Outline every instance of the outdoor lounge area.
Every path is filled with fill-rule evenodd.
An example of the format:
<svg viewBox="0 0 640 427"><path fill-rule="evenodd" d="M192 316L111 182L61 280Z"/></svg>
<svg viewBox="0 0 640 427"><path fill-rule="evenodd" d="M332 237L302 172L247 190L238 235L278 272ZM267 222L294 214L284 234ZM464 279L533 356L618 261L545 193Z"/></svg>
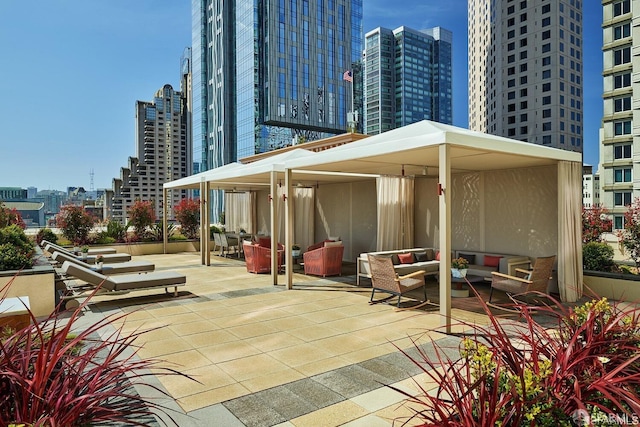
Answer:
<svg viewBox="0 0 640 427"><path fill-rule="evenodd" d="M161 270L169 269L186 276L189 286L179 289L179 296L164 295L153 289L120 295L96 296L81 318L88 323L107 315L131 313L113 326L122 326L124 332L160 328L141 335L138 340L140 357L164 360L163 364L190 375L200 383L177 377L157 378L153 383L170 394L172 399L161 398L161 402L174 410L170 413L180 426L206 426L214 419L219 426L258 426L271 425L294 426L367 425L394 426L411 414L411 406L400 405L404 397L385 386L391 384L416 391L412 376L429 386L428 381L398 349L412 349L412 339L420 340L428 351L430 338L443 339L446 345L456 347L456 343L437 333L427 333L427 329L439 327L440 317L436 306L426 306L419 310L395 311L393 305L368 303L372 288L366 285L356 287L355 265L339 277L325 278L296 274L295 292L287 292L285 286L272 286L269 276L249 273L241 260L213 256L210 266L202 266L197 253L138 256L135 261L152 262ZM472 297L454 301L453 312L456 318L486 324L486 316L466 309L479 307ZM437 301L437 282L431 280L428 284L429 299ZM487 283L481 289L486 297L490 287ZM418 290L415 299L421 299L422 290ZM410 305L414 295L405 298Z"/></svg>

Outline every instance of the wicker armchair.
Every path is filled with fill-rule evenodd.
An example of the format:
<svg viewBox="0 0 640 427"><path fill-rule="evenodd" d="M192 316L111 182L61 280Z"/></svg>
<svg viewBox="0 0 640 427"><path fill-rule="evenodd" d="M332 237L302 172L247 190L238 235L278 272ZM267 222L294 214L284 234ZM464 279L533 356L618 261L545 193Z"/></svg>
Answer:
<svg viewBox="0 0 640 427"><path fill-rule="evenodd" d="M395 271L391 257L381 256L367 255L368 257L371 275L372 287L372 292L370 301L373 302L374 295L376 290L389 293L398 296L397 306L399 307L402 295L412 290L422 287L424 291L424 302L428 302L427 298L425 282L425 270L420 270L404 276L399 276Z"/></svg>
<svg viewBox="0 0 640 427"><path fill-rule="evenodd" d="M244 240L243 245L243 250L245 258L247 271L253 273L271 273L271 252L270 248L264 247ZM277 252L278 260L278 271L282 267L284 255L284 250L279 249Z"/></svg>
<svg viewBox="0 0 640 427"><path fill-rule="evenodd" d="M489 302L491 301L494 288L505 292L510 295L522 295L528 293L537 293L546 294L549 281L551 277L556 258L555 254L554 256L540 257L536 259L532 270L516 269L516 276L511 276L498 272L492 272L492 281Z"/></svg>
<svg viewBox="0 0 640 427"><path fill-rule="evenodd" d="M323 277L330 276L341 275L344 246L342 245L337 245L333 246L324 246L313 250L309 250L303 254L304 266L304 270L305 274L321 276Z"/></svg>

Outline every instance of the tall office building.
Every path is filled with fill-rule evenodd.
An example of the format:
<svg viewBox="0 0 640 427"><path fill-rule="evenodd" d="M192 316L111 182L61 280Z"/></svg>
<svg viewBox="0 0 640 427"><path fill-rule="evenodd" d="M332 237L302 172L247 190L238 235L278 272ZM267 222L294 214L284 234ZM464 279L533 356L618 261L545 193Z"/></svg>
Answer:
<svg viewBox="0 0 640 427"><path fill-rule="evenodd" d="M469 112L469 129L557 148L582 152L583 146L582 45L582 0L468 0Z"/></svg>
<svg viewBox="0 0 640 427"><path fill-rule="evenodd" d="M438 27L426 30L418 31L403 26L393 30L379 27L367 33L365 37L364 91L365 103L365 134L377 134L426 119L452 125L452 32Z"/></svg>
<svg viewBox="0 0 640 427"><path fill-rule="evenodd" d="M113 190L106 192L104 211L106 217L126 223L129 218L128 211L135 200L152 201L157 220L163 218L163 184L192 174L192 148L190 140L190 107L187 96L184 91L175 91L169 83L156 92L153 101L136 101L136 157L130 157L126 167L121 168L121 177L113 179ZM171 195L166 201L169 218L173 218L173 208L186 194L186 190L172 190ZM188 60L182 61L181 67L183 74L181 83L184 89L189 80Z"/></svg>
<svg viewBox="0 0 640 427"><path fill-rule="evenodd" d="M600 147L600 159L601 201L604 207L613 215L613 229L621 229L624 225L624 214L627 205L640 196L639 163L636 159L640 156L640 148L638 127L640 120L635 120L636 114L640 113L634 94L636 89L640 90L640 83L631 77L640 71L640 62L632 53L640 43L639 39L634 39L633 20L640 18L640 8L631 6L639 2L628 0L603 0L603 52L604 100Z"/></svg>
<svg viewBox="0 0 640 427"><path fill-rule="evenodd" d="M344 80L344 74L360 57L362 49L362 0L192 0L193 95L194 163L199 171L211 169L245 157L291 144L296 136L301 136L307 141L334 134L344 133L347 128L347 113L351 105L351 82Z"/></svg>

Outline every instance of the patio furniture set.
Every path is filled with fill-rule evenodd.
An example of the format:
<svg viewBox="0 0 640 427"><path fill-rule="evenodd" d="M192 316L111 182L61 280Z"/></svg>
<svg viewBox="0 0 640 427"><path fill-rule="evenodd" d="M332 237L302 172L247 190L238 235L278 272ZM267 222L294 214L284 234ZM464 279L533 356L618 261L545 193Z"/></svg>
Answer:
<svg viewBox="0 0 640 427"><path fill-rule="evenodd" d="M85 257L74 253L61 246L43 240L42 245L50 255L52 263L57 266L56 271L59 278L56 282L65 284L60 291L60 298L64 303L64 308L70 308L78 305L78 298L85 297L97 290L98 295L117 294L155 288L164 288L167 293L169 288L174 288L174 296L178 295L178 287L186 285L186 276L172 271L156 272L154 264L143 261L131 261L131 255L124 253L118 253L112 248L101 248L94 250L94 255ZM99 256L102 261L100 265L96 264Z"/></svg>

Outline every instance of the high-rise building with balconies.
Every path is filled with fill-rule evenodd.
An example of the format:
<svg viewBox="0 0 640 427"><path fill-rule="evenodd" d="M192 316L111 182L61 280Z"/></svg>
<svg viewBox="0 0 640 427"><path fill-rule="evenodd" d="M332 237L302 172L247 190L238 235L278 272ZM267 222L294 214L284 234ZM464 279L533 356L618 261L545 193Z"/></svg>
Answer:
<svg viewBox="0 0 640 427"><path fill-rule="evenodd" d="M113 180L113 189L106 192L104 207L105 216L126 223L129 218L128 210L136 200L152 201L157 220L163 218L163 183L192 175L191 108L187 94L190 81L189 55L183 55L181 66L182 74L182 91L175 91L169 83L156 92L153 101L136 101L136 156L128 158L128 165L122 168L120 177ZM187 190L172 190L170 196L165 200L169 219L173 218L173 207L183 198L187 196Z"/></svg>
<svg viewBox="0 0 640 427"><path fill-rule="evenodd" d="M469 129L551 147L582 152L583 144L582 0L468 0L469 112Z"/></svg>
<svg viewBox="0 0 640 427"><path fill-rule="evenodd" d="M639 98L634 99L635 88L640 89L640 84L633 76L640 71L640 59L633 55L633 50L638 48L640 41L634 34L634 20L640 18L640 2L636 0L603 0L603 90L603 115L600 145L600 161L601 203L612 216L614 229L621 229L624 225L624 214L629 204L640 196L640 162L636 161L640 155L640 120L638 102Z"/></svg>

